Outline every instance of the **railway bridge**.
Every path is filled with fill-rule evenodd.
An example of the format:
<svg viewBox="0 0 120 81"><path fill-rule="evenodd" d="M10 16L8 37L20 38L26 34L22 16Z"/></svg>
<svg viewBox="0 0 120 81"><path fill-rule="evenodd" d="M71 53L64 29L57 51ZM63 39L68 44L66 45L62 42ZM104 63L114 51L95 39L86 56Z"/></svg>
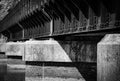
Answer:
<svg viewBox="0 0 120 81"><path fill-rule="evenodd" d="M12 8L5 10L7 14L0 22L0 75L0 79L4 81L120 81L120 68L119 63L120 53L119 49L120 49L120 9L119 0L62 0L12 0L18 2Z"/></svg>

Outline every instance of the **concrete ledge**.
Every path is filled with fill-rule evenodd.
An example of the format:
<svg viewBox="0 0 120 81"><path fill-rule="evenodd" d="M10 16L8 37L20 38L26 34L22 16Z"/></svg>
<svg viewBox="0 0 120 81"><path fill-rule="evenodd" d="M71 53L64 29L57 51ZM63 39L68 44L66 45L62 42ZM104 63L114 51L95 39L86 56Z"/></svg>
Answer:
<svg viewBox="0 0 120 81"><path fill-rule="evenodd" d="M23 56L24 54L24 43L20 42L10 42L6 43L6 55L14 55Z"/></svg>
<svg viewBox="0 0 120 81"><path fill-rule="evenodd" d="M60 62L58 61L63 62L71 62L70 58L69 57L63 49L59 44L57 41L53 40L39 41L34 40L30 41L26 41L25 44L25 61L55 61Z"/></svg>

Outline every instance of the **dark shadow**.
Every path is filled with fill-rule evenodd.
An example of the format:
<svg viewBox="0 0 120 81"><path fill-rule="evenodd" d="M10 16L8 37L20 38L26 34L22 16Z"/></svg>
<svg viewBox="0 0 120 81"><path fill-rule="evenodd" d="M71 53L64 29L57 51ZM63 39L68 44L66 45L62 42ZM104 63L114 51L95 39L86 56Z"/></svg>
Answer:
<svg viewBox="0 0 120 81"><path fill-rule="evenodd" d="M7 58L6 57L5 52L0 52L0 81L5 81L5 78L7 69L7 65L6 61L3 60Z"/></svg>
<svg viewBox="0 0 120 81"><path fill-rule="evenodd" d="M7 68L7 64L5 65L6 64L1 64L0 67L0 81L5 81L6 72Z"/></svg>
<svg viewBox="0 0 120 81"><path fill-rule="evenodd" d="M72 67L76 67L81 75L83 76L86 81L97 81L97 43L101 40L102 36L88 36L90 37L85 36L81 37L77 36L78 37L70 37L69 39L65 39L61 40L57 39L57 40L66 53L72 61L72 64L69 64L74 66ZM63 64L67 65L64 63L63 63Z"/></svg>
<svg viewBox="0 0 120 81"><path fill-rule="evenodd" d="M7 63L7 68L5 77L5 81L25 81L25 69L23 66L22 68L18 66L16 69L16 66L14 68L14 65L24 65L26 64L21 60L20 61L21 57L22 56L8 56L7 60L8 59L9 59Z"/></svg>
<svg viewBox="0 0 120 81"><path fill-rule="evenodd" d="M0 52L0 55L5 55L5 52Z"/></svg>
<svg viewBox="0 0 120 81"><path fill-rule="evenodd" d="M13 56L11 55L6 57L9 59L18 59L22 60L22 56Z"/></svg>
<svg viewBox="0 0 120 81"><path fill-rule="evenodd" d="M5 81L25 81L25 73L17 73L19 72L15 73L9 73L11 72L8 73L7 71L7 74L5 78Z"/></svg>
<svg viewBox="0 0 120 81"><path fill-rule="evenodd" d="M76 62L76 67L79 71L86 81L97 81L97 63L89 63L85 62L87 63Z"/></svg>

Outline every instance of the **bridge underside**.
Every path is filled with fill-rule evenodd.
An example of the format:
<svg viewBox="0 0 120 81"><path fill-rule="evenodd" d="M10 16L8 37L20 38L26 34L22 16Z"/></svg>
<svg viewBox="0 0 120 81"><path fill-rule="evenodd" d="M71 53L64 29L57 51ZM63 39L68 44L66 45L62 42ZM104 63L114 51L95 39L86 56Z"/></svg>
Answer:
<svg viewBox="0 0 120 81"><path fill-rule="evenodd" d="M0 23L0 75L0 79L4 81L59 81L57 80L64 81L119 81L119 50L120 16L120 4L119 6L120 1L118 0L108 1L110 0L20 0L18 3ZM109 33L111 35L105 35Z"/></svg>

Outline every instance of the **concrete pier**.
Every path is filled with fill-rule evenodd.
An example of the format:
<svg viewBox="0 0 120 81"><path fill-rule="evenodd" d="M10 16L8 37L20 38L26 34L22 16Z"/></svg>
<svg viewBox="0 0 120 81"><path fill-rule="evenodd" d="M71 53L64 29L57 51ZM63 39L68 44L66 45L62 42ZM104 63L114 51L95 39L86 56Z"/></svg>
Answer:
<svg viewBox="0 0 120 81"><path fill-rule="evenodd" d="M71 60L64 50L59 44L57 41L53 40L47 40L41 41L34 40L30 41L26 41L25 44L25 61L47 61L62 62L73 62Z"/></svg>
<svg viewBox="0 0 120 81"><path fill-rule="evenodd" d="M85 81L85 79L82 77L82 75L80 74L79 70L75 66L70 65L70 64L72 64L72 60L70 59L69 55L65 52L65 50L62 48L62 46L59 44L60 43L54 40L44 40L44 41L37 41L37 40L27 41L25 42L25 53L26 55L25 55L25 61L31 62L31 63L38 62L36 63L37 65L30 65L28 64L26 65L26 72L25 72L26 74L25 74L25 79L26 79L26 81L33 81L33 80L36 80L36 81ZM67 63L67 64L69 64L70 66L67 65L66 67L65 64ZM60 62L62 65L60 65ZM72 66L71 68L70 66ZM59 66L58 66L59 65Z"/></svg>
<svg viewBox="0 0 120 81"><path fill-rule="evenodd" d="M108 35L104 35L106 36L98 43L97 48L97 81L119 81L120 79L120 34L106 34Z"/></svg>
<svg viewBox="0 0 120 81"><path fill-rule="evenodd" d="M17 81L17 78L15 77L21 76L21 80L32 81L30 80L54 81L86 81L96 81L96 48L97 40L94 41L94 42L91 40L87 41L79 40L68 41L60 40L55 40L52 39L48 40L31 40L24 42L8 42L4 44L5 50L6 55L12 57L9 59L8 57L7 64L7 73L6 77L7 77L6 81L10 81L9 80L12 76L13 78L14 76ZM14 56L22 56L23 58L22 60L18 59L20 60L14 58ZM27 61L26 62L23 68L25 69L22 69L21 65L24 65L20 63L23 61ZM11 81L14 79L12 78L11 80ZM12 58L13 58L15 59L11 59ZM28 65L27 63L28 61Z"/></svg>

